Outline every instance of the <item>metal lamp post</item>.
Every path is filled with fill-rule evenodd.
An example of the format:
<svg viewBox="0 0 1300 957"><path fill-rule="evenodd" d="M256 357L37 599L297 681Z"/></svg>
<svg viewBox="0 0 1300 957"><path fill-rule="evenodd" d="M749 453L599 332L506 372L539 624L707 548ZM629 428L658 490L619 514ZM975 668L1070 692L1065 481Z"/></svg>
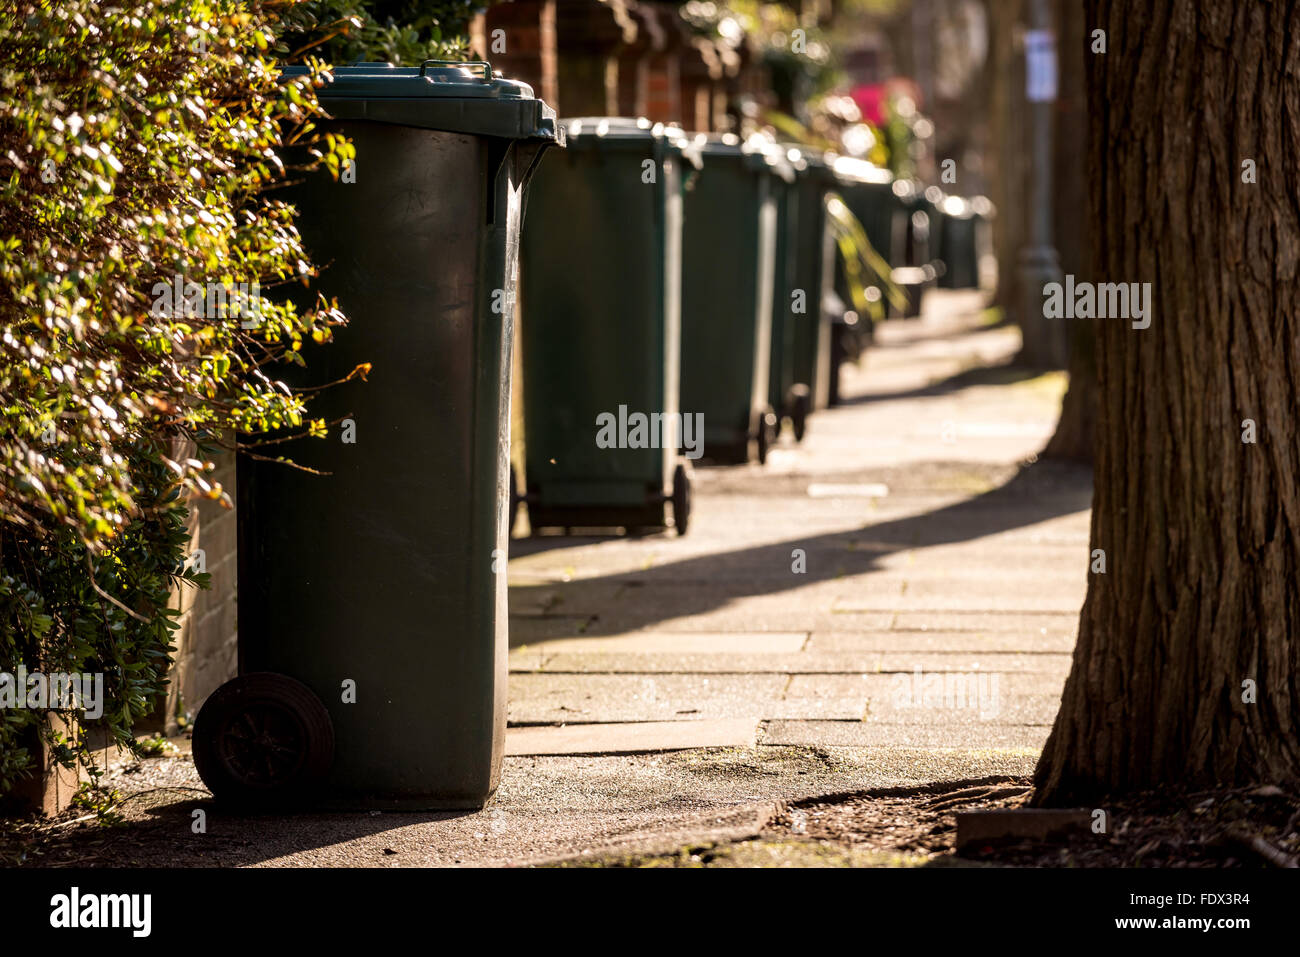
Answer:
<svg viewBox="0 0 1300 957"><path fill-rule="evenodd" d="M1057 95L1057 59L1048 0L1029 0L1029 29L1025 36L1026 66L1026 95L1030 131L1031 184L1027 228L1027 243L1020 255L1021 286L1023 294L1024 359L1034 365L1053 368L1064 366L1066 358L1066 339L1064 327L1043 317L1044 286L1062 279L1058 255L1053 243L1052 176L1052 111Z"/></svg>

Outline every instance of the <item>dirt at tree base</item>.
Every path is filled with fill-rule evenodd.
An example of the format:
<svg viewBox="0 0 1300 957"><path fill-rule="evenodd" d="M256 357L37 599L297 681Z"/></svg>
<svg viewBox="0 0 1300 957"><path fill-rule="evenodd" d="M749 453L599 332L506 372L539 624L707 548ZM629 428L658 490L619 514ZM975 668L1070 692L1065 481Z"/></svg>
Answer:
<svg viewBox="0 0 1300 957"><path fill-rule="evenodd" d="M975 846L956 854L956 812L1024 807L1030 794L1030 778L991 779L972 786L834 796L792 803L773 816L756 839L735 844L685 847L675 854L597 862L598 866L769 866L776 860L787 866L990 866L1120 868L1252 868L1295 867L1300 859L1300 795L1271 785L1183 794L1142 794L1106 804L1107 833L1082 832L1050 843L1008 842Z"/></svg>

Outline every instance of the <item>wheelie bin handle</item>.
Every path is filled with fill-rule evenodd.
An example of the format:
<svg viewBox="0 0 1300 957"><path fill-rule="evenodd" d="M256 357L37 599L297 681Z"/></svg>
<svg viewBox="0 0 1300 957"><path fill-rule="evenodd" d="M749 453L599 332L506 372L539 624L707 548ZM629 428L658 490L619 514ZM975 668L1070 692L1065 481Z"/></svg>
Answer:
<svg viewBox="0 0 1300 957"><path fill-rule="evenodd" d="M441 59L428 59L421 62L419 72L419 76L427 76L426 69L431 64L461 68L467 68L478 67L482 68L482 78L488 82L494 77L489 63L485 61L460 61Z"/></svg>

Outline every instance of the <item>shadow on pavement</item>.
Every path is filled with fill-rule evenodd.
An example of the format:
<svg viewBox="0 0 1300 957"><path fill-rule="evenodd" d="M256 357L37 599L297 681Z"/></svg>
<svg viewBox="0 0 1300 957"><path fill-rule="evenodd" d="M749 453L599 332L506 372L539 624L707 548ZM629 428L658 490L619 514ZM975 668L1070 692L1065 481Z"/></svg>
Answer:
<svg viewBox="0 0 1300 957"><path fill-rule="evenodd" d="M879 569L881 558L897 551L970 541L1091 508L1091 472L1085 466L1041 460L1020 470L1006 485L934 511L828 535L794 538L766 545L701 556L647 569L562 582L510 587L511 609L545 607L546 614L519 617L589 618L581 637L600 637L653 626L656 622L709 613L736 599L771 594L837 578L864 574ZM593 613L586 598L594 594L604 595L600 605L627 600L628 610L614 617ZM798 547L806 553L806 573L791 573L792 551ZM656 588L671 589L671 595L656 596ZM544 639L526 642L544 648Z"/></svg>
<svg viewBox="0 0 1300 957"><path fill-rule="evenodd" d="M1044 374L1044 370L1034 369L1012 362L995 365L984 365L964 370L946 379L926 386L898 391L861 394L843 398L839 407L849 407L887 401L940 397L968 388L982 386L1003 386L1034 379Z"/></svg>
<svg viewBox="0 0 1300 957"><path fill-rule="evenodd" d="M125 826L97 828L89 839L85 829L48 833L41 842L41 858L31 861L34 866L123 867L237 867L261 864L304 851L330 847L413 825L448 821L477 812L463 811L369 813L365 812L241 813L223 808L210 799L196 799L183 793L193 789L163 788L145 793L156 801L148 809L133 815ZM197 834L192 831L195 810L204 810L206 832ZM374 865L373 853L357 866ZM174 792L176 800L168 801L167 792Z"/></svg>
<svg viewBox="0 0 1300 957"><path fill-rule="evenodd" d="M509 544L509 554L511 558L520 557L567 548L573 548L613 541L651 539L659 537L672 537L676 533L671 529L664 529L648 533L626 534L611 530L606 532L575 534L551 534L512 538Z"/></svg>

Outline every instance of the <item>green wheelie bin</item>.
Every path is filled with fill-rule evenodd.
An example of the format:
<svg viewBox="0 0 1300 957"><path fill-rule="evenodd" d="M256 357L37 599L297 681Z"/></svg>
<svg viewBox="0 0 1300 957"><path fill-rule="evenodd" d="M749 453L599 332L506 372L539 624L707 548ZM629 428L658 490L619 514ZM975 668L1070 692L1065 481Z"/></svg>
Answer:
<svg viewBox="0 0 1300 957"><path fill-rule="evenodd" d="M938 285L945 289L957 289L970 288L976 284L975 237L975 221L968 203L960 197L943 195L937 198L936 206L940 214L936 232L936 243L938 256L942 264Z"/></svg>
<svg viewBox="0 0 1300 957"><path fill-rule="evenodd" d="M805 432L807 416L813 411L827 407L829 387L831 314L825 307L824 291L832 282L835 252L833 238L827 226L826 193L834 180L822 153L802 147L789 147L789 158L796 171L796 215L794 253L794 290L800 294L801 311L792 304L789 318L791 322L790 375L796 400L789 411L796 440L801 440Z"/></svg>
<svg viewBox="0 0 1300 957"><path fill-rule="evenodd" d="M775 174L773 190L777 213L774 259L768 386L768 405L778 418L778 435L781 423L788 418L798 441L802 439L807 415L807 382L796 382L793 361L795 330L795 308L806 308L806 294L798 291L797 256L799 204L801 199L797 183L807 166L798 151L792 158L790 148L774 143L770 146L771 156L770 167Z"/></svg>
<svg viewBox="0 0 1300 957"><path fill-rule="evenodd" d="M831 165L832 188L861 225L871 247L886 265L895 265L902 251L897 227L899 204L893 190L893 176L888 170L863 160L838 156ZM827 392L829 406L839 405L839 373L842 365L857 360L873 338L874 328L870 315L861 315L855 307L847 273L840 257L835 256L832 288L833 294L827 301L836 307L830 319L831 327ZM870 301L882 301L885 295L879 285L871 284L864 291Z"/></svg>
<svg viewBox="0 0 1300 957"><path fill-rule="evenodd" d="M704 457L718 464L747 462L753 449L762 463L776 438L777 415L769 403L768 381L777 217L774 182L778 177L771 138L756 135L742 142L735 134L697 135L694 141L702 157L703 168L685 195L682 283L681 405L683 414L703 414Z"/></svg>
<svg viewBox="0 0 1300 957"><path fill-rule="evenodd" d="M918 181L907 179L897 179L892 186L901 217L902 241L901 261L895 265L910 267L921 267L930 264L932 241L931 216L932 206Z"/></svg>
<svg viewBox="0 0 1300 957"><path fill-rule="evenodd" d="M211 695L196 720L193 743L196 767L216 798L237 803L372 809L480 808L497 787L505 732L507 631L506 592L508 410L518 238L526 185L538 158L564 140L553 115L526 84L493 77L489 65L429 62L416 69L369 63L337 69L319 97L333 118L322 129L348 136L356 146L355 165L337 181L324 172L309 175L284 196L299 209L298 227L321 274L313 288L338 301L349 320L330 345L306 349L306 364L274 371L290 387L312 388L345 380L364 362L370 374L318 391L311 414L337 424L327 440L296 438L240 456L238 471L239 567L238 676ZM272 461L284 455L300 468Z"/></svg>
<svg viewBox="0 0 1300 957"><path fill-rule="evenodd" d="M957 196L938 197L936 204L940 212L938 235L938 255L943 263L943 270L939 280L940 287L950 289L976 288L980 285L979 264L981 250L987 241L985 234L992 211L992 204L984 197L978 196L968 200Z"/></svg>
<svg viewBox="0 0 1300 957"><path fill-rule="evenodd" d="M902 205L893 189L894 178L890 171L863 160L847 157L839 157L835 160L833 168L837 181L837 189L850 212L859 220L872 247L890 267L905 265L904 239L906 230L900 229Z"/></svg>
<svg viewBox="0 0 1300 957"><path fill-rule="evenodd" d="M925 292L934 285L937 273L932 263L933 229L932 203L916 180L897 179L892 186L898 207L895 220L899 262L893 264L891 278L904 296L903 307L891 304L890 315L896 318L915 318L920 316L922 299Z"/></svg>
<svg viewBox="0 0 1300 957"><path fill-rule="evenodd" d="M532 529L585 527L662 528L671 520L678 534L686 533L690 507L690 471L677 452L698 459L702 441L695 416L682 417L678 408L683 167L690 169L699 159L680 129L634 119L600 117L566 119L567 149L543 161L530 187L528 223L523 231L520 286L526 468L523 497Z"/></svg>

